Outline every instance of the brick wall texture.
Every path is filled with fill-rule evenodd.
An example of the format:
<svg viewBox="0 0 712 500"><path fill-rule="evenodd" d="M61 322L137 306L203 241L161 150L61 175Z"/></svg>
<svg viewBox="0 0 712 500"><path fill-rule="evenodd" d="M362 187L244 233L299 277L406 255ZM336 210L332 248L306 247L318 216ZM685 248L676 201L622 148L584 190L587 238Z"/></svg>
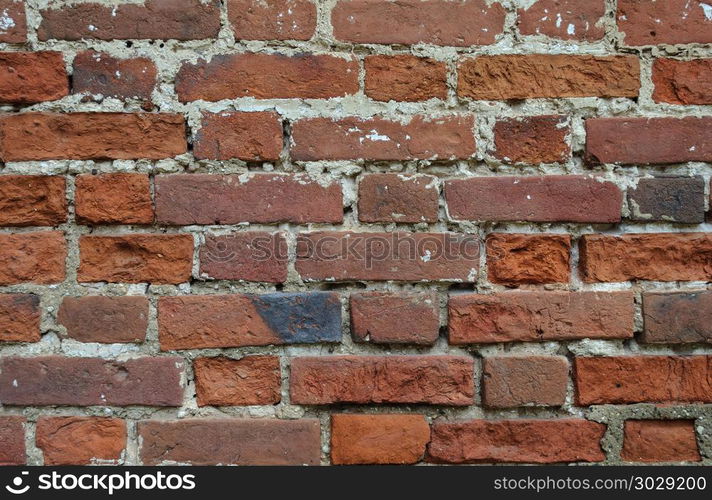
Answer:
<svg viewBox="0 0 712 500"><path fill-rule="evenodd" d="M152 0L122 3L112 0L0 0L0 464L286 464L639 463L712 464L712 230L709 201L712 172L712 6L697 0Z"/></svg>

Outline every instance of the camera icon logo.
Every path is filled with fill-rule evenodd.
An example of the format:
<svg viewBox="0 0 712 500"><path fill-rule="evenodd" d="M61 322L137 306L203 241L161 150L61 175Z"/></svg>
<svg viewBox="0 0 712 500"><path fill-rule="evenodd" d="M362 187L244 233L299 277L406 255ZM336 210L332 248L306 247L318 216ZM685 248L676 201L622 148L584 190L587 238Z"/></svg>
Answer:
<svg viewBox="0 0 712 500"><path fill-rule="evenodd" d="M6 490L11 493L17 495L24 494L30 489L29 485L22 486L24 481L23 476L29 475L29 472L23 471L20 476L16 476L12 481L12 485L6 485Z"/></svg>

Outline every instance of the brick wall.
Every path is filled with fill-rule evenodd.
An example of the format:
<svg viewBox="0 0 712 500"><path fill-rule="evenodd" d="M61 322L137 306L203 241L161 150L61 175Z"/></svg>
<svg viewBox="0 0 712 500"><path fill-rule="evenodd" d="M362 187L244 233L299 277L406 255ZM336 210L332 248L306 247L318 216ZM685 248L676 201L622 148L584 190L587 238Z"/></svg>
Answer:
<svg viewBox="0 0 712 500"><path fill-rule="evenodd" d="M0 464L124 463L256 464L653 462L712 463L712 228L707 222L712 156L712 9L702 1L606 0L147 0L141 3L0 0Z"/></svg>

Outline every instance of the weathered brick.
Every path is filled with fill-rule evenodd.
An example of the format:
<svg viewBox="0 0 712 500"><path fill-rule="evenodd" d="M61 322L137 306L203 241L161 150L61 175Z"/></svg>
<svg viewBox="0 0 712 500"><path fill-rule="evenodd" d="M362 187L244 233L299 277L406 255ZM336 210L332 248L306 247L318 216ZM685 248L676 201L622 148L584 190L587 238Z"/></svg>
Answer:
<svg viewBox="0 0 712 500"><path fill-rule="evenodd" d="M617 4L617 19L618 29L625 34L623 43L630 46L668 44L712 43L712 30L710 30L710 16L705 3L698 1L691 2L687 0L667 0L661 3L654 0L619 0Z"/></svg>
<svg viewBox="0 0 712 500"><path fill-rule="evenodd" d="M376 161L426 159L440 160L453 159L467 159L474 155L476 148L473 132L474 124L473 116L455 115L446 117L432 118L420 115L412 116L404 123L379 117L364 119L352 117L335 120L328 118L316 118L297 120L292 127L292 141L290 152L292 158L299 161L342 160L360 159Z"/></svg>
<svg viewBox="0 0 712 500"><path fill-rule="evenodd" d="M369 174L362 177L358 185L358 213L360 222L395 222L404 223L437 222L438 218L439 197L438 182L436 177L424 175L384 174Z"/></svg>
<svg viewBox="0 0 712 500"><path fill-rule="evenodd" d="M473 404L474 388L473 372L474 366L472 358L461 356L341 356L292 358L291 362L290 399L293 404L320 405L339 403L371 404L389 403L428 404L459 406L467 406Z"/></svg>
<svg viewBox="0 0 712 500"><path fill-rule="evenodd" d="M75 209L77 222L81 224L151 224L154 218L149 175L129 173L112 173L96 175L80 175L76 177L75 186Z"/></svg>
<svg viewBox="0 0 712 500"><path fill-rule="evenodd" d="M505 55L483 56L465 59L459 65L458 93L460 97L478 100L499 100L541 98L600 97L637 97L640 86L640 72L638 58L631 56L611 56L530 54L532 55Z"/></svg>
<svg viewBox="0 0 712 500"><path fill-rule="evenodd" d="M455 233L418 233L396 232L391 233L333 232L319 232L301 233L297 239L296 269L303 279L310 281L324 280L331 281L373 280L378 281L392 280L401 281L450 281L473 282L477 280L479 265L479 238L474 235Z"/></svg>
<svg viewBox="0 0 712 500"><path fill-rule="evenodd" d="M0 294L0 342L37 342L41 339L40 324L41 319L40 302L40 297L30 294Z"/></svg>
<svg viewBox="0 0 712 500"><path fill-rule="evenodd" d="M662 58L654 60L652 77L654 88L652 97L655 102L660 102L683 105L699 105L712 104L712 58L691 60L687 61Z"/></svg>
<svg viewBox="0 0 712 500"><path fill-rule="evenodd" d="M526 163L530 164L551 163L559 163L567 161L571 155L571 149L567 142L567 137L570 133L570 127L567 122L567 117L559 115L546 115L542 116L525 116L498 120L494 127L494 133L495 149L492 154L497 158L509 163Z"/></svg>
<svg viewBox="0 0 712 500"><path fill-rule="evenodd" d="M7 103L28 104L59 99L69 94L69 78L67 74L61 52L40 51L42 52L0 52L0 102Z"/></svg>
<svg viewBox="0 0 712 500"><path fill-rule="evenodd" d="M259 99L310 98L318 99L344 96L356 93L359 89L358 76L359 71L358 62L354 59L325 54L320 55L308 54L289 56L278 54L250 53L215 55L208 61L201 59L196 63L185 63L178 72L175 85L178 98L183 102L199 100L214 101L244 97L251 97Z"/></svg>
<svg viewBox="0 0 712 500"><path fill-rule="evenodd" d="M271 0L267 2L260 0L228 0L228 18L236 39L251 40L309 40L315 32L317 15L315 4L309 0Z"/></svg>
<svg viewBox="0 0 712 500"><path fill-rule="evenodd" d="M380 344L421 344L426 345L433 344L439 336L439 300L437 294L431 292L413 293L366 292L351 294L350 299L351 329L353 337L356 341Z"/></svg>
<svg viewBox="0 0 712 500"><path fill-rule="evenodd" d="M564 404L566 397L569 367L567 359L562 356L494 356L483 358L483 404L488 407L497 408L507 408L523 406L560 406Z"/></svg>
<svg viewBox="0 0 712 500"><path fill-rule="evenodd" d="M111 56L110 54L88 50L77 54L73 63L72 91L76 94L100 95L106 97L115 97L121 99L139 99L150 102L152 94L157 82L157 68L151 59L144 57L122 59Z"/></svg>
<svg viewBox="0 0 712 500"><path fill-rule="evenodd" d="M310 222L339 223L343 221L343 199L340 183L333 182L326 185L304 174L255 174L248 177L233 175L186 174L156 176L155 180L156 200L156 218L159 223L172 225L215 224L224 225L245 222L265 224L283 222L301 224Z"/></svg>
<svg viewBox="0 0 712 500"><path fill-rule="evenodd" d="M194 143L194 154L197 159L227 160L235 158L247 161L278 161L283 145L283 131L279 115L272 112L221 112L219 113L203 113L201 126L196 135Z"/></svg>
<svg viewBox="0 0 712 500"><path fill-rule="evenodd" d="M9 285L23 283L49 284L62 282L65 277L65 263L67 255L67 245L63 233L58 231L47 231L16 234L5 233L0 234L0 285Z"/></svg>
<svg viewBox="0 0 712 500"><path fill-rule="evenodd" d="M712 276L712 233L646 233L644 234L625 234L621 236L598 235L592 234L583 236L580 241L580 271L585 282L612 282L638 280L673 281L682 281L709 280Z"/></svg>
<svg viewBox="0 0 712 500"><path fill-rule="evenodd" d="M701 459L695 435L694 420L627 420L624 425L624 434L623 447L621 453L621 459L628 462L699 462Z"/></svg>
<svg viewBox="0 0 712 500"><path fill-rule="evenodd" d="M149 302L147 297L137 296L86 296L84 297L65 297L60 306L57 317L57 322L66 328L67 336L75 340L83 342L114 343L127 343L144 342L148 326Z"/></svg>
<svg viewBox="0 0 712 500"><path fill-rule="evenodd" d="M44 9L40 11L42 18L37 34L41 41L53 39L67 40L96 39L102 40L125 39L167 39L188 40L216 38L220 29L220 0L210 0L205 3L199 0L146 0L145 4L127 3L112 6L89 2L64 6L54 9Z"/></svg>
<svg viewBox="0 0 712 500"><path fill-rule="evenodd" d="M66 222L67 218L66 183L64 177L54 176L14 175L1 175L0 180L0 226L54 226Z"/></svg>
<svg viewBox="0 0 712 500"><path fill-rule="evenodd" d="M557 234L528 234L492 233L486 238L488 280L495 283L513 286L527 284L566 283L570 278L570 261L571 239L569 235Z"/></svg>
<svg viewBox="0 0 712 500"><path fill-rule="evenodd" d="M606 459L599 443L606 429L605 425L581 419L568 419L538 420L520 419L494 421L478 420L447 422L436 422L432 427L432 436L428 451L429 460L438 463L549 463L574 462L598 462Z"/></svg>
<svg viewBox="0 0 712 500"><path fill-rule="evenodd" d="M198 406L234 406L257 405L273 405L279 403L281 399L281 375L279 358L275 356L248 356L238 360L221 357L217 358L198 358L193 363Z"/></svg>
<svg viewBox="0 0 712 500"><path fill-rule="evenodd" d="M175 421L142 421L138 423L138 432L141 443L139 455L143 465L158 465L164 463L175 463L201 465L319 465L321 452L319 420L315 419L285 420L270 419L191 419Z"/></svg>
<svg viewBox="0 0 712 500"><path fill-rule="evenodd" d="M36 430L36 446L41 449L44 457L44 465L66 465L115 464L119 463L126 445L127 435L126 425L124 421L116 418L84 417L68 416L70 417L42 417L38 420Z"/></svg>
<svg viewBox="0 0 712 500"><path fill-rule="evenodd" d="M606 9L605 0L538 0L526 8L520 8L517 12L518 19L517 23L520 33L526 35L544 35L554 38L570 40L593 41L602 39L605 33L603 26L604 17Z"/></svg>
<svg viewBox="0 0 712 500"><path fill-rule="evenodd" d="M25 436L25 418L20 416L0 416L0 441L3 445L0 449L0 465L4 466L9 465L23 465L26 463Z"/></svg>
<svg viewBox="0 0 712 500"><path fill-rule="evenodd" d="M648 221L672 221L682 223L700 223L705 221L705 190L704 179L698 175L694 177L667 177L645 178L639 179L636 187L628 190L627 195L631 220Z"/></svg>
<svg viewBox="0 0 712 500"><path fill-rule="evenodd" d="M184 118L176 114L128 113L81 113L59 114L40 112L30 112L0 116L0 160L7 162L64 159L90 160L95 159L158 159L169 158L185 153L187 149Z"/></svg>
<svg viewBox="0 0 712 500"><path fill-rule="evenodd" d="M27 42L27 28L25 8L25 0L0 0L0 42L18 44Z"/></svg>
<svg viewBox="0 0 712 500"><path fill-rule="evenodd" d="M656 118L594 118L586 120L586 155L589 162L598 163L645 164L658 164L681 163L692 161L712 161L712 117Z"/></svg>
<svg viewBox="0 0 712 500"><path fill-rule="evenodd" d="M159 337L162 350L169 350L290 344L305 344L327 342L341 342L341 305L337 294L326 292L307 293L280 293L260 295L217 295L164 297L159 300L158 315Z"/></svg>
<svg viewBox="0 0 712 500"><path fill-rule="evenodd" d="M569 340L585 338L631 338L633 334L634 298L632 291L604 292L512 291L488 295L480 294L452 295L449 300L449 342L453 344Z"/></svg>
<svg viewBox="0 0 712 500"><path fill-rule="evenodd" d="M424 415L392 414L362 415L349 414L334 414L331 418L331 463L337 465L372 464L414 464L421 460L425 452L426 446L430 439L430 429Z"/></svg>
<svg viewBox="0 0 712 500"><path fill-rule="evenodd" d="M366 57L364 61L365 71L365 94L376 101L425 101L432 98L445 99L447 95L447 69L445 63L429 58L421 58L410 55L405 54L401 55L376 55Z"/></svg>
<svg viewBox="0 0 712 500"><path fill-rule="evenodd" d="M287 278L288 252L286 239L283 233L273 233L248 231L222 235L207 234L199 252L201 278L240 280L260 282L283 283Z"/></svg>
<svg viewBox="0 0 712 500"><path fill-rule="evenodd" d="M621 221L622 191L614 184L594 177L571 175L551 175L531 177L475 177L445 181L444 191L450 218L454 220L560 222L614 223Z"/></svg>
<svg viewBox="0 0 712 500"><path fill-rule="evenodd" d="M643 293L643 309L644 329L639 341L646 343L712 343L712 291L699 291L695 292L659 293Z"/></svg>
<svg viewBox="0 0 712 500"><path fill-rule="evenodd" d="M484 0L465 0L458 2L443 0L400 0L396 2L384 0L340 0L334 8L331 19L336 39L356 43L409 44L425 43L437 45L455 46L488 45L494 43L497 36L503 32L505 11L500 3L489 3Z"/></svg>
<svg viewBox="0 0 712 500"><path fill-rule="evenodd" d="M186 234L128 234L119 236L81 236L79 241L80 261L77 278L81 282L107 282L171 284L186 282L190 279L193 257L193 236Z"/></svg>
<svg viewBox="0 0 712 500"><path fill-rule="evenodd" d="M0 358L0 400L5 405L40 406L51 405L84 406L117 406L142 405L153 406L178 406L182 405L183 391L181 384L182 358L166 357L137 358L122 362L95 358L85 358L54 356L42 356L33 358L13 357Z"/></svg>
<svg viewBox="0 0 712 500"><path fill-rule="evenodd" d="M712 369L712 356L647 356L588 357L576 357L574 365L574 376L577 404L581 406L600 404L622 404L648 402L662 403L667 402L689 403L694 402L712 402L712 381L708 375Z"/></svg>

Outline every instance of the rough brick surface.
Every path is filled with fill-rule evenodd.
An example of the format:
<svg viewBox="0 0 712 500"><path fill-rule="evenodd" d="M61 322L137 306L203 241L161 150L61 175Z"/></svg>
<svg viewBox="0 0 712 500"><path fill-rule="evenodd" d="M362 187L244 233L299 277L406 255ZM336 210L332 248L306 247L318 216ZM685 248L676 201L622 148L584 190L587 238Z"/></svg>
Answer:
<svg viewBox="0 0 712 500"><path fill-rule="evenodd" d="M240 232L226 235L206 235L205 244L200 247L200 274L201 278L240 280L260 282L281 283L287 280L288 250L284 233L249 232Z"/></svg>
<svg viewBox="0 0 712 500"><path fill-rule="evenodd" d="M491 282L512 286L526 284L564 283L569 282L570 274L569 264L571 243L569 235L541 234L521 234L493 233L488 236L486 242L488 266L488 278Z"/></svg>
<svg viewBox="0 0 712 500"><path fill-rule="evenodd" d="M659 58L654 61L652 78L654 86L653 99L658 102L682 105L697 105L712 104L712 58L684 61L673 59Z"/></svg>
<svg viewBox="0 0 712 500"><path fill-rule="evenodd" d="M0 465L24 465L26 462L25 451L25 418L18 416L0 416L0 441L3 445L0 449Z"/></svg>
<svg viewBox="0 0 712 500"><path fill-rule="evenodd" d="M90 50L77 54L73 63L72 92L96 96L113 97L124 99L133 98L150 102L157 78L157 68L151 59L145 57L121 59L114 57L109 54Z"/></svg>
<svg viewBox="0 0 712 500"><path fill-rule="evenodd" d="M40 300L36 295L28 294L0 294L0 342L36 342L40 340L40 323L41 319Z"/></svg>
<svg viewBox="0 0 712 500"><path fill-rule="evenodd" d="M228 18L236 39L253 40L309 40L315 32L317 14L316 5L310 0L272 0L268 2L260 0L228 0Z"/></svg>
<svg viewBox="0 0 712 500"><path fill-rule="evenodd" d="M0 285L10 285L22 283L52 284L62 282L65 277L65 263L67 255L67 245L63 233L56 231L45 231L17 234L6 233L0 234Z"/></svg>
<svg viewBox="0 0 712 500"><path fill-rule="evenodd" d="M627 420L624 425L624 435L623 448L621 452L621 458L628 462L699 462L701 459L695 435L694 420Z"/></svg>
<svg viewBox="0 0 712 500"><path fill-rule="evenodd" d="M279 358L272 356L248 356L238 360L226 358L197 358L193 364L198 406L235 406L258 405L273 405L279 403L281 398L281 375Z"/></svg>
<svg viewBox="0 0 712 500"><path fill-rule="evenodd" d="M204 113L201 126L195 139L194 152L196 158L203 159L226 160L235 158L247 161L277 161L283 148L282 125L278 114L269 112L253 112L249 113L235 112L223 112L219 113Z"/></svg>
<svg viewBox="0 0 712 500"><path fill-rule="evenodd" d="M366 74L365 81L365 94L374 99L380 101L424 101L432 98L445 99L447 95L447 69L445 63L429 58L420 58L408 55L398 55L392 56L379 55L367 57L364 62Z"/></svg>
<svg viewBox="0 0 712 500"><path fill-rule="evenodd" d="M125 173L86 175L77 176L75 183L75 210L77 222L85 224L152 224L154 216L150 182L148 175Z"/></svg>
<svg viewBox="0 0 712 500"><path fill-rule="evenodd" d="M57 315L57 322L66 328L67 336L75 340L83 342L114 343L127 343L144 342L148 327L149 305L147 297L135 296L116 297L94 296L85 297L65 297L62 302Z"/></svg>
<svg viewBox="0 0 712 500"><path fill-rule="evenodd" d="M0 52L0 102L25 104L56 100L66 96L69 92L69 79L66 72L61 52L48 52Z"/></svg>
<svg viewBox="0 0 712 500"><path fill-rule="evenodd" d="M631 219L643 221L669 221L694 224L704 222L705 216L705 185L703 177L669 177L647 178L640 179L636 188L628 190L628 201Z"/></svg>
<svg viewBox="0 0 712 500"><path fill-rule="evenodd" d="M430 439L430 428L423 415L406 415L392 414L366 415L334 414L331 420L331 464L345 465L364 464L410 464L418 462L424 454L426 446Z"/></svg>
<svg viewBox="0 0 712 500"><path fill-rule="evenodd" d="M0 179L0 226L54 226L67 221L66 181L63 177L55 176L12 175L2 175Z"/></svg>
<svg viewBox="0 0 712 500"><path fill-rule="evenodd" d="M7 43L12 43L16 44L23 43L27 40L27 27L25 7L25 0L2 0L0 3L0 12L2 12L0 27L0 42Z"/></svg>
<svg viewBox="0 0 712 500"><path fill-rule="evenodd" d="M89 417L45 417L38 420L36 431L36 445L42 451L44 459L44 465L67 465L114 464L118 463L126 446L127 432L124 420L113 418Z"/></svg>
<svg viewBox="0 0 712 500"><path fill-rule="evenodd" d="M320 461L320 430L319 421L315 419L287 420L267 419L189 419L177 421L163 421L157 420L138 422L138 433L141 439L140 457L143 465L158 465L164 463L183 463L195 465L318 465Z"/></svg>
<svg viewBox="0 0 712 500"><path fill-rule="evenodd" d="M708 43L712 43L712 31L709 26L711 15L702 1L668 0L662 3L655 0L621 0L618 2L617 19L618 29L625 34L624 44L633 46L667 44Z"/></svg>
<svg viewBox="0 0 712 500"><path fill-rule="evenodd" d="M331 356L293 358L291 362L290 397L293 404L320 405L338 403L375 404L382 403L421 403L456 406L465 406L473 403L473 361L470 357L454 356Z"/></svg>
<svg viewBox="0 0 712 500"><path fill-rule="evenodd" d="M529 7L518 9L518 27L521 34L528 35L543 35L554 38L569 40L596 41L604 37L603 19L606 9L605 0L536 0Z"/></svg>
<svg viewBox="0 0 712 500"><path fill-rule="evenodd" d="M712 343L712 324L710 314L712 310L712 292L700 291L694 292L660 293L644 293L643 298L643 308L644 330L640 340L646 343Z"/></svg>
<svg viewBox="0 0 712 500"><path fill-rule="evenodd" d="M506 408L522 406L562 406L565 401L567 389L569 365L566 358L559 356L502 356L498 357L485 357L483 361L483 402L485 406L496 408Z"/></svg>
<svg viewBox="0 0 712 500"><path fill-rule="evenodd" d="M570 156L571 150L566 139L571 130L565 116L553 115L546 116L527 116L500 120L494 126L495 146L494 156L508 163L527 163L531 164L565 162Z"/></svg>
<svg viewBox="0 0 712 500"><path fill-rule="evenodd" d="M400 174L370 174L363 177L359 183L359 220L363 222L392 222L403 223L434 222L438 221L438 201L439 195L437 178L423 175L407 176Z"/></svg>
<svg viewBox="0 0 712 500"><path fill-rule="evenodd" d="M600 441L606 429L604 425L581 419L530 420L522 419L497 421L477 420L458 422L437 422L432 427L432 438L428 448L429 460L439 463L497 463L501 462L524 463L597 462L602 461L605 457L600 445Z"/></svg>

